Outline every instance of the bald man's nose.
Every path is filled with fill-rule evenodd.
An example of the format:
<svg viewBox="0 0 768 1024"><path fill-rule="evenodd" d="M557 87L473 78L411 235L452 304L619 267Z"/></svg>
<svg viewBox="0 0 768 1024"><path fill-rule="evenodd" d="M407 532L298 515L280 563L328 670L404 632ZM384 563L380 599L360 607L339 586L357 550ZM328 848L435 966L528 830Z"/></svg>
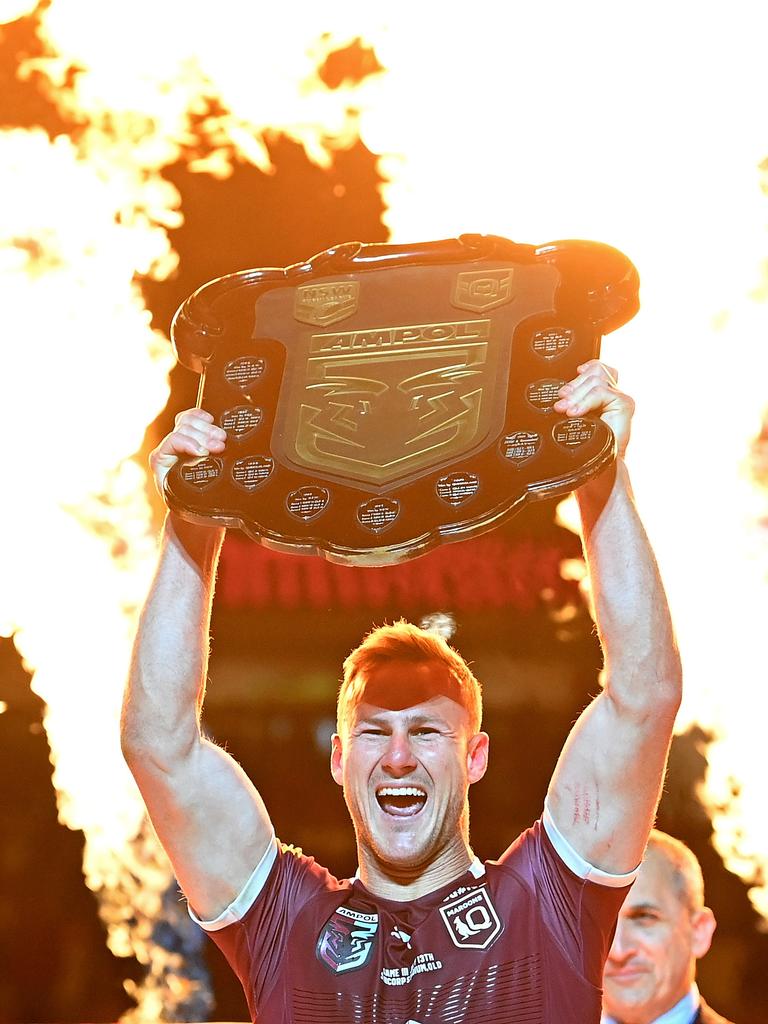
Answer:
<svg viewBox="0 0 768 1024"><path fill-rule="evenodd" d="M615 936L609 952L609 960L616 962L621 962L629 957L634 951L636 947L632 928L619 919L616 930Z"/></svg>

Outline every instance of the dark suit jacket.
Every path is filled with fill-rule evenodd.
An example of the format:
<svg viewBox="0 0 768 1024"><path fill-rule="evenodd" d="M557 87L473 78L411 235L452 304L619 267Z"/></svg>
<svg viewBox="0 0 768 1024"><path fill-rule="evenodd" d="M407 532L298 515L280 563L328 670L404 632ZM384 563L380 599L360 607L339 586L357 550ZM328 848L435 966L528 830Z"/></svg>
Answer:
<svg viewBox="0 0 768 1024"><path fill-rule="evenodd" d="M691 1024L733 1024L714 1011L701 999L699 1011Z"/></svg>

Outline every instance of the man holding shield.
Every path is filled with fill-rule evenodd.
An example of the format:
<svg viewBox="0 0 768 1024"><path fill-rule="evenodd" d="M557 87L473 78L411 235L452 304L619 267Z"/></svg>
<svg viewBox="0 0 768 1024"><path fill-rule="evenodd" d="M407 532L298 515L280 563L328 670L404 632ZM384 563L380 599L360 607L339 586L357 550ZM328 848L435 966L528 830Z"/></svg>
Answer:
<svg viewBox="0 0 768 1024"><path fill-rule="evenodd" d="M257 789L228 754L201 734L200 717L206 676L210 612L223 528L193 525L172 514L166 520L159 566L139 627L123 718L123 749L195 918L212 935L241 979L254 1021L403 1023L528 1021L581 1024L600 1021L601 976L619 910L640 863L656 809L681 690L680 666L664 592L648 541L636 511L624 459L634 407L607 366L590 359L561 391L555 410L569 418L599 413L616 434L619 456L616 465L577 490L584 544L605 663L605 687L577 719L555 768L541 818L494 862L481 863L471 851L467 791L486 771L490 738L480 729L480 687L463 659L442 640L405 622L374 630L346 660L330 763L355 827L360 867L354 879L338 880L301 852L278 841ZM227 436L202 409L185 412L151 457L158 486L178 458L223 452Z"/></svg>

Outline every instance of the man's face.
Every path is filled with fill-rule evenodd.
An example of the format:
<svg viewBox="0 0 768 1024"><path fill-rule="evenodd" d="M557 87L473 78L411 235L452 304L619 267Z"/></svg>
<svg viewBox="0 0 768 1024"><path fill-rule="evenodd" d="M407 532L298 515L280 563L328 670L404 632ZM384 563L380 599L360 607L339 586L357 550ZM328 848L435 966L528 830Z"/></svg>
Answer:
<svg viewBox="0 0 768 1024"><path fill-rule="evenodd" d="M663 857L652 851L647 856L620 912L615 937L604 972L603 1008L609 1015L627 1024L649 1024L673 1007L688 991L695 977L695 960L708 950L714 928L714 919L707 907L693 912L681 901L674 887L671 867Z"/></svg>
<svg viewBox="0 0 768 1024"><path fill-rule="evenodd" d="M344 794L362 852L371 854L380 864L405 871L422 869L436 860L442 853L456 851L466 839L466 805L468 786L483 776L487 762L487 735L470 735L468 713L464 707L439 692L448 677L448 669L438 662L412 664L393 661L375 670L368 679L362 701L351 711L333 742L331 768L335 781L344 787ZM369 689L376 696L377 704L365 701ZM392 694L392 700L383 699L385 694Z"/></svg>

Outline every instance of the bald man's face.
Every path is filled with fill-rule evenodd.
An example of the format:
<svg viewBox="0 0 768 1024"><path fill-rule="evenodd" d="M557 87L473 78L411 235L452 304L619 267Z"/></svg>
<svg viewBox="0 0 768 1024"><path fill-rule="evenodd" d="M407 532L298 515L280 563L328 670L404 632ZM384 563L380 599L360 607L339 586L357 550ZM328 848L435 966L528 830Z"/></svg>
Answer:
<svg viewBox="0 0 768 1024"><path fill-rule="evenodd" d="M715 919L706 907L692 912L679 898L673 884L672 870L664 858L651 851L647 856L620 913L615 937L604 972L603 1010L624 1024L650 1024L680 1001L690 988L695 976L695 961L709 949Z"/></svg>

